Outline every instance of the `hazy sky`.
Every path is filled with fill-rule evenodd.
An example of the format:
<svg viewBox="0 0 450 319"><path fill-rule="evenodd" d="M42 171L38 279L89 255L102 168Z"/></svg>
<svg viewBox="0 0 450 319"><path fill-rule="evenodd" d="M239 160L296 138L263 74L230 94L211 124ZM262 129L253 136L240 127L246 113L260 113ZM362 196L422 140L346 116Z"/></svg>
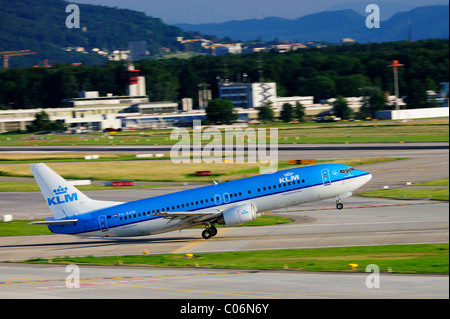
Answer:
<svg viewBox="0 0 450 319"><path fill-rule="evenodd" d="M448 0L361 0L359 1L347 0L338 1L326 0L210 0L65 0L71 3L80 3L95 4L121 8L126 8L144 12L150 16L160 18L167 23L190 23L197 24L201 23L220 22L256 18L260 19L270 16L274 16L293 19L309 14L332 9L342 9L348 7L357 7L363 15L364 9L367 4L374 3L379 5L383 21L383 5L386 9L385 12L392 11L394 6L394 11L407 11L417 6L421 6L433 4L448 4Z"/></svg>

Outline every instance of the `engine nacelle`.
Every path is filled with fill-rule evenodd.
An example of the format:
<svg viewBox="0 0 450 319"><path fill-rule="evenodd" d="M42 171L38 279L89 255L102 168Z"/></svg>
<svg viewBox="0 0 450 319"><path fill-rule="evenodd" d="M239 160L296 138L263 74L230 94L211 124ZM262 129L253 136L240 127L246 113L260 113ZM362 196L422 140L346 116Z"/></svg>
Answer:
<svg viewBox="0 0 450 319"><path fill-rule="evenodd" d="M256 207L251 204L245 204L235 207L231 208L227 210L222 213L222 218L218 222L227 226L242 224L256 219Z"/></svg>

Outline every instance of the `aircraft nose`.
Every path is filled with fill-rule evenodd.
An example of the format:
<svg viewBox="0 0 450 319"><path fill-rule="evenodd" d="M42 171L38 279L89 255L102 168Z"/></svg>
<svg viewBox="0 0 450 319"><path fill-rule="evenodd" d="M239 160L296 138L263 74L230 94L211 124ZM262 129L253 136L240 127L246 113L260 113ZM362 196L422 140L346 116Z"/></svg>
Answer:
<svg viewBox="0 0 450 319"><path fill-rule="evenodd" d="M372 174L366 172L364 172L368 174L366 175L364 175L363 178L364 184L370 181L372 178L373 177Z"/></svg>

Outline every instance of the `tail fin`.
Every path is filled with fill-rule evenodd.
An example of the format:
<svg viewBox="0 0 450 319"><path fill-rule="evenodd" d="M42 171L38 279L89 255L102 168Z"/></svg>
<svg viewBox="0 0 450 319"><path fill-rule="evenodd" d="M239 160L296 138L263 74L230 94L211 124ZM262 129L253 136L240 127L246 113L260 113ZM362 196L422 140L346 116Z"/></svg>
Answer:
<svg viewBox="0 0 450 319"><path fill-rule="evenodd" d="M101 201L93 200L88 197L43 163L38 164L34 164L30 166L32 172L37 182L46 201L50 208L55 219L64 219L68 217L85 213L95 210L121 204L123 203L117 202Z"/></svg>

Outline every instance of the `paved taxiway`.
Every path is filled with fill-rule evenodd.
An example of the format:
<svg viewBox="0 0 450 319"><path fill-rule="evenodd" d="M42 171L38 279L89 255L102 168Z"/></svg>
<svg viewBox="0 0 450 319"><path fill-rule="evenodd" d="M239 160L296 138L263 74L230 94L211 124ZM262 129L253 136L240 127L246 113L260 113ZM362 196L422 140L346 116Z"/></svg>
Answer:
<svg viewBox="0 0 450 319"><path fill-rule="evenodd" d="M60 235L13 237L0 237L0 261L36 258L52 258L60 256L72 256L142 254L144 250L151 254L168 253L187 253L302 248L371 245L430 243L444 243L449 241L449 226L448 203L429 201L405 201L382 199L370 199L359 197L351 197L345 201L345 209L340 212L335 209L333 200L292 207L285 213L279 213L294 218L294 223L259 227L242 227L220 228L218 236L207 241L201 238L201 229L189 229L157 235L136 238L104 239L87 238L83 239L74 236Z"/></svg>
<svg viewBox="0 0 450 319"><path fill-rule="evenodd" d="M449 276L402 275L391 273L380 273L380 287L369 289L366 285L367 273L306 273L291 271L269 271L182 269L159 269L153 268L80 266L80 289L67 289L65 281L67 277L66 266L58 265L30 265L0 264L0 299L18 298L60 299L64 298L103 299L139 299L143 298L158 299L187 299L191 302L195 299L258 299L257 303L263 303L271 299L326 298L384 298L449 298ZM170 308L170 314L177 314L181 310Z"/></svg>
<svg viewBox="0 0 450 319"><path fill-rule="evenodd" d="M133 239L80 239L76 237L59 235L19 237L0 237L0 261L38 257L139 254L145 250L151 253L182 253L193 252L300 248L346 246L449 242L448 203L428 201L406 201L352 197L344 200L345 208L341 213L334 209L334 200L292 207L281 214L294 218L294 223L261 227L246 227L219 229L219 236L207 241L200 238L201 229L192 229ZM267 271L247 272L194 269L141 269L118 267L82 267L82 289L62 289L67 274L64 267L48 265L22 265L5 263L0 265L0 298L255 298L449 298L448 276L428 276L381 274L381 289L367 289L365 285L366 274L345 274L301 273L286 271ZM283 150L279 152L280 160L305 158L328 159L360 157L409 157L405 160L357 166L372 173L374 177L362 190L379 189L386 185L393 187L405 187L406 182L420 182L448 178L449 153L448 148L436 147L423 149L412 147L362 149L323 149ZM32 214L36 217L50 216L41 193L1 193L0 198L0 214L11 213L16 217L28 218ZM166 187L158 189L117 190L86 192L94 199L129 201L176 191L197 186L190 185L181 187Z"/></svg>

